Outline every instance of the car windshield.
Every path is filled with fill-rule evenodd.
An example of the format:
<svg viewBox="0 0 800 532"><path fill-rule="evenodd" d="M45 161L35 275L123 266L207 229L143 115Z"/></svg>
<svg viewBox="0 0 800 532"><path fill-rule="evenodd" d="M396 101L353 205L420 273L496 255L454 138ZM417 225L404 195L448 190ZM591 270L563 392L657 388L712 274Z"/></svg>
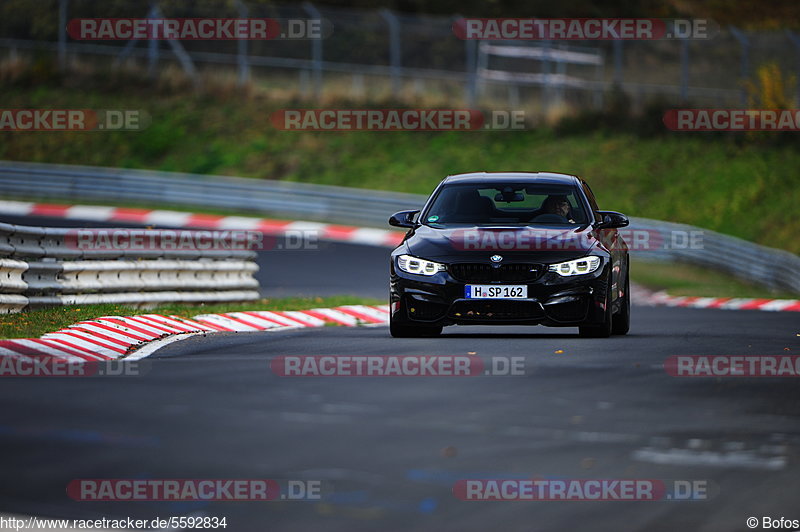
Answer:
<svg viewBox="0 0 800 532"><path fill-rule="evenodd" d="M458 224L481 225L578 225L587 223L587 213L576 195L576 188L567 185L518 183L482 184L461 184L447 185L442 188L426 213L422 222L433 227Z"/></svg>

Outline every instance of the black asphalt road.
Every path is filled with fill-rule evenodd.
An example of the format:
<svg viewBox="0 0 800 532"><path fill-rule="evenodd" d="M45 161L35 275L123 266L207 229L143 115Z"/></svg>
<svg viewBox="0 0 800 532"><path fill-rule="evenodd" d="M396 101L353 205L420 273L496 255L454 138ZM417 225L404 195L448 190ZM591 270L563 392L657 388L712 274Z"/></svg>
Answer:
<svg viewBox="0 0 800 532"><path fill-rule="evenodd" d="M0 512L66 517L204 515L228 517L228 530L472 530L745 531L748 516L799 519L800 397L797 380L788 378L733 379L677 378L667 375L660 364L674 354L776 355L798 354L800 327L796 313L634 307L632 334L608 339L581 339L574 329L519 328L453 328L437 339L391 339L386 328L326 328L294 331L198 336L169 345L152 357L150 372L141 377L76 379L8 379L0 384ZM210 503L74 502L65 495L66 483L75 478L264 478L321 480L322 501ZM706 481L711 498L701 501L466 502L455 499L451 489L457 478L646 479ZM269 362L278 355L361 354L470 354L481 357L523 357L524 376L396 378L284 378L271 373ZM274 286L294 291L303 287L290 282L302 262L311 288L339 278L349 293L384 293L385 251L333 244L303 258L275 252L268 263ZM335 258L348 269L327 269L314 264Z"/></svg>

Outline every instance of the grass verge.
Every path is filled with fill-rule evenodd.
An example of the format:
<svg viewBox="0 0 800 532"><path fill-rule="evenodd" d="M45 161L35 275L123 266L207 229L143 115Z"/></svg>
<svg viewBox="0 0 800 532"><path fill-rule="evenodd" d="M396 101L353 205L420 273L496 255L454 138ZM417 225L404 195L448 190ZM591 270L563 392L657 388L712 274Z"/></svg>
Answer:
<svg viewBox="0 0 800 532"><path fill-rule="evenodd" d="M263 299L247 303L202 305L188 305L172 304L144 310L129 306L111 304L58 307L13 314L0 315L0 339L19 338L35 338L47 333L66 327L79 321L97 318L102 316L153 313L190 317L201 314L257 310L302 310L314 308L324 308L355 304L375 305L386 304L383 300L363 298L352 296L334 296L330 297Z"/></svg>

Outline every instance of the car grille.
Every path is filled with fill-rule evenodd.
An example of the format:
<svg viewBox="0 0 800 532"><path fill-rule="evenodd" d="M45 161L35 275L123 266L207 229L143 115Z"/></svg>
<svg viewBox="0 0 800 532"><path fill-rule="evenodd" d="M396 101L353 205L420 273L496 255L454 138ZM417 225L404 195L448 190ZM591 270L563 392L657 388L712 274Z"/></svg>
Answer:
<svg viewBox="0 0 800 532"><path fill-rule="evenodd" d="M459 281L479 283L488 282L527 282L534 281L540 277L544 270L544 266L540 264L505 264L498 266L494 266L489 264L475 263L459 263L449 265L449 271L452 276Z"/></svg>
<svg viewBox="0 0 800 532"><path fill-rule="evenodd" d="M530 301L496 300L476 300L472 301L458 301L453 304L449 313L452 318L460 320L492 320L537 319L543 317L543 313L541 307L538 303Z"/></svg>

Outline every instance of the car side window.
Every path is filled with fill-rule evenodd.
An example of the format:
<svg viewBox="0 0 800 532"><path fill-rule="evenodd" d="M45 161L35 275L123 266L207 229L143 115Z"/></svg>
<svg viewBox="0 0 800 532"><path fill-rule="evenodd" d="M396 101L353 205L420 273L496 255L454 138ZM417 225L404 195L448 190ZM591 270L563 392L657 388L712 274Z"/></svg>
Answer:
<svg viewBox="0 0 800 532"><path fill-rule="evenodd" d="M583 182L582 183L583 190L590 203L591 208L593 213L596 220L598 219L597 213L599 210L596 200L590 188L587 183Z"/></svg>

